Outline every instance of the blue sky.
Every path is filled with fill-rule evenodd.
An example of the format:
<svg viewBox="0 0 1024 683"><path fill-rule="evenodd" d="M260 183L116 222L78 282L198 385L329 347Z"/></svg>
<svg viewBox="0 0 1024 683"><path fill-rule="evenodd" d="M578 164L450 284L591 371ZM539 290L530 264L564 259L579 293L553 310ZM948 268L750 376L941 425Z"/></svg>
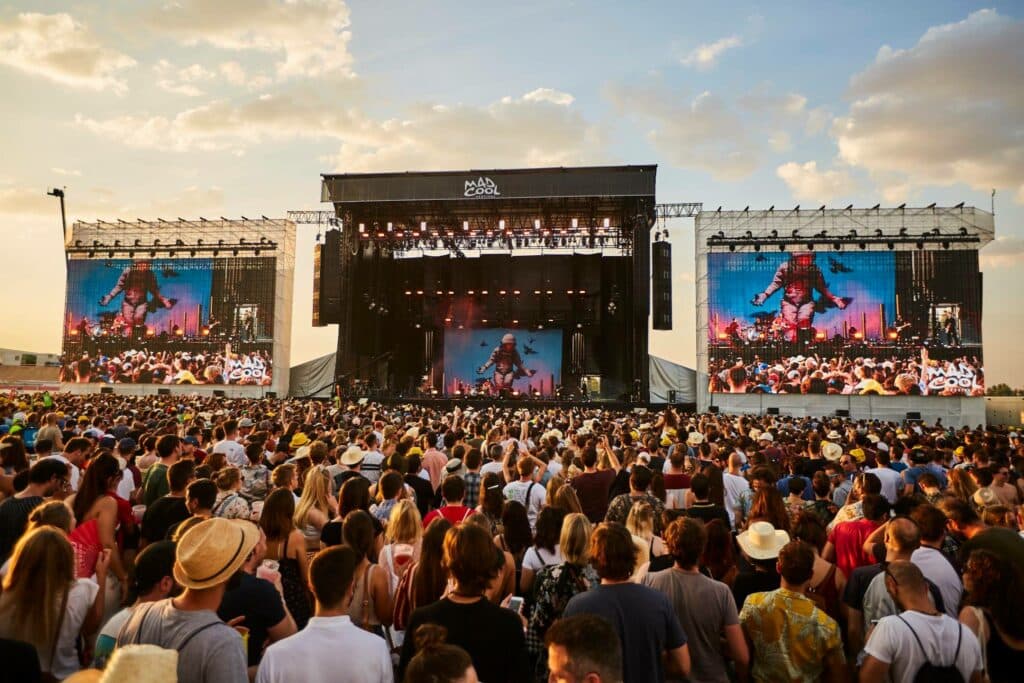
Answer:
<svg viewBox="0 0 1024 683"><path fill-rule="evenodd" d="M153 2L4 2L0 12L0 114L5 122L0 160L0 234L13 255L4 273L20 296L17 317L0 326L0 345L49 352L59 347L63 270L55 204L44 194L47 186L65 185L72 218L270 215L317 206L319 172L614 163L658 163L660 201L702 201L708 206L946 204L963 201L987 209L995 187L998 241L984 251L986 363L990 381L1024 385L1015 347L1024 325L1016 293L1024 242L1024 9L1020 3L914 2L691 3L675 2L341 2L337 0L185 0ZM692 222L673 223L676 330L652 337L652 353L691 365L695 357ZM331 351L333 331L309 328L312 229L305 228L299 239L292 362Z"/></svg>

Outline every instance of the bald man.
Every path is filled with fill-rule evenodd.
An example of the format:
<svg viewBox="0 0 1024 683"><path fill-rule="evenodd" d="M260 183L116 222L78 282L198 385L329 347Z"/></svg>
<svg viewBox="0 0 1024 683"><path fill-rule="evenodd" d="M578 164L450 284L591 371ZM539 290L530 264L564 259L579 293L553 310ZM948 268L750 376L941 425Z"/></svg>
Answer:
<svg viewBox="0 0 1024 683"><path fill-rule="evenodd" d="M889 563L883 576L887 590L902 613L882 618L872 632L865 649L865 658L860 673L861 683L875 683L881 680L889 680L899 683L913 681L920 676L938 678L940 668L951 667L957 670L964 681L982 683L982 656L979 642L971 630L935 607L929 594L928 584L919 568L911 562L901 560Z"/></svg>

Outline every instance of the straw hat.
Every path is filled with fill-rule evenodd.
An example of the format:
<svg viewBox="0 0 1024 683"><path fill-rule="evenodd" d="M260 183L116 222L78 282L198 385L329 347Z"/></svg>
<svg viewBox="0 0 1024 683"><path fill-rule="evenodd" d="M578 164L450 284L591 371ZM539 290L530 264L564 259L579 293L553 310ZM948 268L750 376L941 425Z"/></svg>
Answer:
<svg viewBox="0 0 1024 683"><path fill-rule="evenodd" d="M350 467L360 464L365 459L365 454L358 446L352 445L342 455L340 458L340 463L345 466Z"/></svg>
<svg viewBox="0 0 1024 683"><path fill-rule="evenodd" d="M841 434L836 430L832 429L827 436L827 440L837 442L841 440L842 438Z"/></svg>
<svg viewBox="0 0 1024 683"><path fill-rule="evenodd" d="M704 439L703 435L698 432L691 432L688 437L686 442L688 446L694 447L698 446L703 443Z"/></svg>
<svg viewBox="0 0 1024 683"><path fill-rule="evenodd" d="M744 553L753 559L758 560L772 559L777 557L780 551L790 540L789 534L783 530L776 530L770 522L753 522L747 530L738 535L737 541Z"/></svg>
<svg viewBox="0 0 1024 683"><path fill-rule="evenodd" d="M115 650L102 676L99 680L103 683L118 681L132 681L136 683L173 683L178 680L177 675L178 652L148 644L126 645Z"/></svg>
<svg viewBox="0 0 1024 683"><path fill-rule="evenodd" d="M249 554L259 541L259 529L250 521L215 517L197 524L188 530L179 540L176 552L176 561L173 568L174 579L182 586L198 590L212 587L225 582L244 564Z"/></svg>
<svg viewBox="0 0 1024 683"><path fill-rule="evenodd" d="M839 444L831 442L826 442L822 444L821 452L824 459L831 461L838 461L841 457L843 453L843 449Z"/></svg>

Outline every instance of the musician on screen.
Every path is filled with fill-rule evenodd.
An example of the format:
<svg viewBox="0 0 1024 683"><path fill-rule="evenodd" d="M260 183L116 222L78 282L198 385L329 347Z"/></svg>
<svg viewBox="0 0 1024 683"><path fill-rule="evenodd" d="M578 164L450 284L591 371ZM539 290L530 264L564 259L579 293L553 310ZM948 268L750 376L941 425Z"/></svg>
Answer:
<svg viewBox="0 0 1024 683"><path fill-rule="evenodd" d="M134 329L144 327L147 314L156 311L159 307L170 309L177 303L176 299L165 297L161 294L158 281L149 261L141 259L124 268L113 289L98 302L101 307L109 305L119 294L123 293L121 312L129 333Z"/></svg>
<svg viewBox="0 0 1024 683"><path fill-rule="evenodd" d="M779 289L783 290L780 312L784 325L784 338L789 342L797 341L797 330L811 330L815 313L833 306L842 310L851 301L831 293L821 271L815 262L815 254L811 252L794 252L789 260L780 264L771 283L751 300L754 306L761 306ZM816 289L822 297L816 300L814 295Z"/></svg>
<svg viewBox="0 0 1024 683"><path fill-rule="evenodd" d="M504 335L501 340L501 344L494 349L486 363L477 369L477 374L484 374L490 367L494 366L493 383L495 392L499 392L504 389L511 390L515 379L534 376L536 371L525 367L521 356L517 348L515 336L510 333Z"/></svg>

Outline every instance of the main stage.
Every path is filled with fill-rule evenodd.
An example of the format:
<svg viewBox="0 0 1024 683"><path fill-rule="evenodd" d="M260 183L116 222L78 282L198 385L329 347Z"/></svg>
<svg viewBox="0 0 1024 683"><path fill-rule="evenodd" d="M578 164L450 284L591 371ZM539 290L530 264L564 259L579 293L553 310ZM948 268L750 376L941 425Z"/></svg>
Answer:
<svg viewBox="0 0 1024 683"><path fill-rule="evenodd" d="M648 348L651 230L656 220L655 165L448 172L324 175L321 198L334 204L336 223L317 247L314 324L339 324L335 381L341 395L410 400L474 399L486 404L528 398L534 406L550 400L556 405L603 400L621 404L646 402L649 387Z"/></svg>

